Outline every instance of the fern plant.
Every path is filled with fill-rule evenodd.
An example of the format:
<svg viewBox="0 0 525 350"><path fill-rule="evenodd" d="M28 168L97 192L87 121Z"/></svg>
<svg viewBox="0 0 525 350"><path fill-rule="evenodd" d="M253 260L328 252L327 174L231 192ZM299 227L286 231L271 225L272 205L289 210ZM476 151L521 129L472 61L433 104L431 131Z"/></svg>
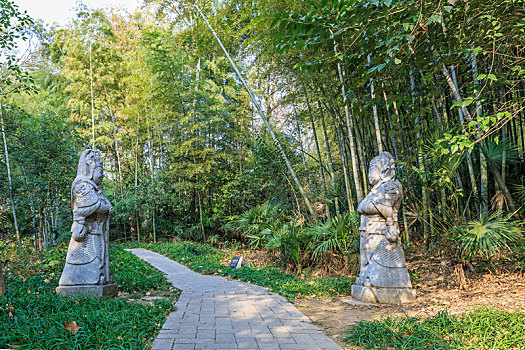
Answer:
<svg viewBox="0 0 525 350"><path fill-rule="evenodd" d="M290 265L295 271L300 271L306 261L303 261L304 255L305 252L310 249L311 243L311 238L307 231L303 230L299 222L297 219L280 227L279 229L269 233L269 238L265 248L280 252L280 260L286 265Z"/></svg>
<svg viewBox="0 0 525 350"><path fill-rule="evenodd" d="M452 231L453 235L450 238L462 257L469 258L482 255L488 258L497 253L503 248L510 249L509 245L517 242L523 239L523 230L520 222L511 219L511 215L505 217L501 217L499 211L487 216L481 216L479 220L475 221L470 221L466 226L458 227Z"/></svg>
<svg viewBox="0 0 525 350"><path fill-rule="evenodd" d="M229 221L224 225L224 229L237 234L248 241L249 246L254 249L259 249L265 247L275 231L276 233L289 219L284 209L279 205L274 204L270 202L266 202L241 214L230 217Z"/></svg>
<svg viewBox="0 0 525 350"><path fill-rule="evenodd" d="M312 226L308 228L309 233L311 234L315 244L313 251L313 258L317 260L321 259L327 252L331 252L345 256L351 253L359 250L359 234L358 230L359 224L359 217L357 214L347 212L342 215L327 219L325 222L317 226Z"/></svg>

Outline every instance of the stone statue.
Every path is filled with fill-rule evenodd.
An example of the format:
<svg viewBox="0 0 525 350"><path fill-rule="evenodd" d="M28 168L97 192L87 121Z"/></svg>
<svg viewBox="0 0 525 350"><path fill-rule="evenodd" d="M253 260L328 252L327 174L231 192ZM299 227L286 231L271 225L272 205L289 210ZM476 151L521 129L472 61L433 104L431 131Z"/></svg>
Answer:
<svg viewBox="0 0 525 350"><path fill-rule="evenodd" d="M394 178L395 174L395 166L393 156L388 152L383 152L371 161L368 176L369 182L373 187L369 193L359 205L357 211L361 215L360 236L360 274L352 288L352 296L356 299L367 302L393 304L400 304L414 299L415 295L407 269L404 255L399 237L400 232L397 220L398 212L402 199L402 184Z"/></svg>
<svg viewBox="0 0 525 350"><path fill-rule="evenodd" d="M88 294L100 296L114 296L118 293L117 286L114 282L109 271L108 243L109 235L109 218L113 211L112 206L98 186L103 182L103 163L94 150L89 149L82 152L79 162L77 175L72 184L71 193L73 216L73 223L71 229L72 234L68 249L65 265L56 292L61 295L83 295Z"/></svg>

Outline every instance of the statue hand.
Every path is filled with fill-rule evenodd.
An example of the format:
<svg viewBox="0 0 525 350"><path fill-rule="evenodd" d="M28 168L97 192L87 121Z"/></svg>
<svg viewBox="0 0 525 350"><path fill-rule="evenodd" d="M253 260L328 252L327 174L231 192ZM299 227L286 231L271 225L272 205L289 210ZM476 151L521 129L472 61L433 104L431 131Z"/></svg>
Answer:
<svg viewBox="0 0 525 350"><path fill-rule="evenodd" d="M365 197L358 206L357 210L358 214L366 214L367 212L367 210L370 205L370 201L368 197Z"/></svg>
<svg viewBox="0 0 525 350"><path fill-rule="evenodd" d="M114 214L114 210L110 202L108 202L110 201L106 199L105 201L108 208L108 212L110 216Z"/></svg>
<svg viewBox="0 0 525 350"><path fill-rule="evenodd" d="M71 230L73 239L79 242L85 240L86 234L86 229L84 225L76 221L74 221Z"/></svg>
<svg viewBox="0 0 525 350"><path fill-rule="evenodd" d="M386 229L386 235L385 233L386 238L389 242L394 243L398 241L400 233L397 225L388 225Z"/></svg>
<svg viewBox="0 0 525 350"><path fill-rule="evenodd" d="M103 213L108 213L110 216L113 212L113 209L111 204L110 203L105 197L103 197L100 202L100 204L99 211Z"/></svg>

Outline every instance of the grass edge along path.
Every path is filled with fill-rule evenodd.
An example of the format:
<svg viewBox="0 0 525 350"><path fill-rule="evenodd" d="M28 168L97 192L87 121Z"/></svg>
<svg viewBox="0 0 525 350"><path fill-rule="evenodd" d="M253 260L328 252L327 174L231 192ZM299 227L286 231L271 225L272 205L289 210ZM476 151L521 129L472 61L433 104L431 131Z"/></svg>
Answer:
<svg viewBox="0 0 525 350"><path fill-rule="evenodd" d="M50 268L43 267L40 271L21 275L6 275L7 294L0 298L0 348L35 349L148 349L169 313L173 309L174 301L168 299L143 302L126 300L119 298L104 298L88 297L74 298L56 296L55 291L63 265L63 258L61 262ZM119 290L139 297L147 293L159 293L172 294L174 299L178 297L178 292L173 293L163 274L129 252L111 248L110 257L110 268L119 286Z"/></svg>
<svg viewBox="0 0 525 350"><path fill-rule="evenodd" d="M344 277L331 277L317 278L307 275L303 279L272 266L252 267L244 266L238 269L224 265L224 260L228 256L223 252L215 249L209 245L185 241L175 243L135 244L127 247L148 249L163 255L184 265L196 272L204 274L226 276L242 281L270 288L270 290L288 298L294 298L300 296L332 297L339 295L349 295L354 278Z"/></svg>
<svg viewBox="0 0 525 350"><path fill-rule="evenodd" d="M518 312L509 312L486 307L482 307L458 316L450 315L446 309L431 317L426 318L412 317L387 317L381 320L369 321L362 321L358 324L349 327L344 340L354 345L367 349L417 349L440 350L478 350L493 349L504 350L525 349L525 314Z"/></svg>

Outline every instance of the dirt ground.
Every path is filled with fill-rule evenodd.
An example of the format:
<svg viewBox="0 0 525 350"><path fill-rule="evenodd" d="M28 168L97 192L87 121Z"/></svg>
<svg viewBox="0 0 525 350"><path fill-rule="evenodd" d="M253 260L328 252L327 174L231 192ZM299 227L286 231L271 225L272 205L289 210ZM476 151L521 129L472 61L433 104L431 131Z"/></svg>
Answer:
<svg viewBox="0 0 525 350"><path fill-rule="evenodd" d="M516 311L525 312L525 277L521 274L509 273L496 275L486 274L463 280L461 289L457 287L458 282L446 283L449 278L458 279L453 276L444 274L440 275L433 273L414 283L417 294L417 298L412 302L400 306L378 305L351 305L344 300L352 300L348 296L330 299L296 299L295 304L301 311L346 349L355 349L341 340L348 327L362 320L374 320L391 315L401 316L405 315L426 317L435 315L438 311L446 309L452 314L460 314L481 306L489 306L508 311Z"/></svg>
<svg viewBox="0 0 525 350"><path fill-rule="evenodd" d="M411 261L407 261L408 270L411 271L411 280L417 294L415 301L400 306L382 305L353 305L344 301L352 302L352 298L347 295L331 299L305 298L296 298L293 302L298 308L345 349L359 349L346 344L342 339L348 327L362 320L378 320L389 315L400 316L405 315L423 317L430 317L443 310L448 310L449 314L458 315L482 306L488 306L507 311L514 311L525 312L525 266L523 261L516 263L501 264L499 268L489 267L486 262L475 266L469 264L465 266L445 258L413 255ZM257 265L264 265L272 262L272 258L265 252L245 249L240 254L245 256Z"/></svg>

